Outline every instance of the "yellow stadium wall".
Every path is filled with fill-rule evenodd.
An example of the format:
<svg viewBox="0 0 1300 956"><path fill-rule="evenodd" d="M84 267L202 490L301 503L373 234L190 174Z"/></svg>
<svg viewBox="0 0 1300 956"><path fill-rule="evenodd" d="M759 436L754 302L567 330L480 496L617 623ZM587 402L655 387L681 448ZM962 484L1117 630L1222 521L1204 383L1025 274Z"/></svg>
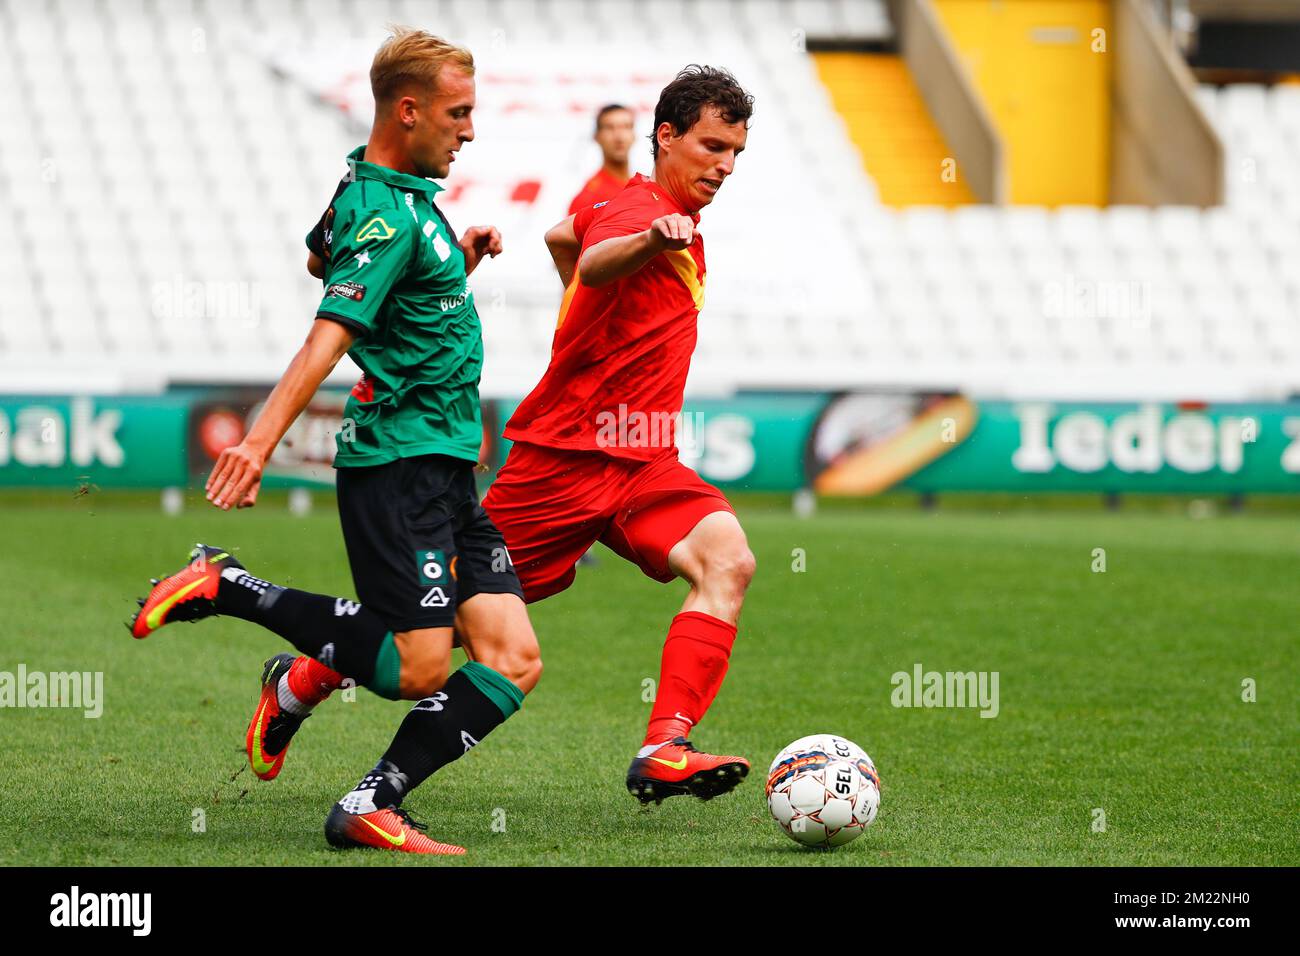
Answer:
<svg viewBox="0 0 1300 956"><path fill-rule="evenodd" d="M812 54L820 76L845 124L866 168L876 184L882 203L893 206L922 205L957 205L975 201L969 186L959 172L955 179L944 177L944 165L954 155L932 118L905 61L898 55L848 52L821 52Z"/></svg>
<svg viewBox="0 0 1300 956"><path fill-rule="evenodd" d="M1011 202L1052 205L1071 204L1105 205L1109 195L1110 141L1110 61L1107 53L1111 22L1110 0L932 0L946 32L961 57L1005 144Z"/></svg>

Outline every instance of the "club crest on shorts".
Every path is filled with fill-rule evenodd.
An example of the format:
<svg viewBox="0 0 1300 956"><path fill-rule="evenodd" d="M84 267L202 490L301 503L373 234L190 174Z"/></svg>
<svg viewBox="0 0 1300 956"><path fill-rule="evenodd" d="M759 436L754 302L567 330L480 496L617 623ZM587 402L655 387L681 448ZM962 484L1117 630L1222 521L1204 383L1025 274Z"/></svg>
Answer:
<svg viewBox="0 0 1300 956"><path fill-rule="evenodd" d="M448 569L444 551L440 549L417 549L416 556L417 571L420 583L424 585L439 585L446 584L449 579Z"/></svg>

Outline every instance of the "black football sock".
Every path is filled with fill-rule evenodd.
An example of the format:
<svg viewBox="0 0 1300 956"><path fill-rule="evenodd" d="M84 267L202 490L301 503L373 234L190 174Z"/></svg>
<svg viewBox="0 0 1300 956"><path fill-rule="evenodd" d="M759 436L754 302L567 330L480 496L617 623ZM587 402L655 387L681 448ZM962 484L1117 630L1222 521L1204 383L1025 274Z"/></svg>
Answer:
<svg viewBox="0 0 1300 956"><path fill-rule="evenodd" d="M218 614L233 616L264 626L287 640L298 650L381 696L391 699L399 699L400 657L391 631L375 613L356 603L343 599L278 586L238 569L226 569L221 578L215 603Z"/></svg>
<svg viewBox="0 0 1300 956"><path fill-rule="evenodd" d="M439 692L417 703L404 719L388 749L376 767L358 786L355 792L372 789L374 805L378 808L400 804L405 795L442 767L460 757L521 707L524 695L517 686L497 672L478 662L469 662L454 673Z"/></svg>

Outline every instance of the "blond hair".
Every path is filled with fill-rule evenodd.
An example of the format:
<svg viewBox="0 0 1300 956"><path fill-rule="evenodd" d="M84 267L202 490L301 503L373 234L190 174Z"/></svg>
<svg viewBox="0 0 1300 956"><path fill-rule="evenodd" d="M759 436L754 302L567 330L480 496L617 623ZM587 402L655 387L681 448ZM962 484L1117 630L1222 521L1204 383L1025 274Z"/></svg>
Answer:
<svg viewBox="0 0 1300 956"><path fill-rule="evenodd" d="M448 65L473 75L474 63L471 52L424 31L402 26L390 26L391 36L384 41L375 55L370 72L372 92L376 103L388 102L411 84L434 87L443 66Z"/></svg>

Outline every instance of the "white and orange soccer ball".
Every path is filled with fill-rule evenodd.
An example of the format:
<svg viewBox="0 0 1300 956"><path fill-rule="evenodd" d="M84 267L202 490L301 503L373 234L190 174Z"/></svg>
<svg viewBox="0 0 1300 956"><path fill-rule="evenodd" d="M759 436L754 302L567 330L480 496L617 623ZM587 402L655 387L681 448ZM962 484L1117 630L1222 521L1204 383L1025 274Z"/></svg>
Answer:
<svg viewBox="0 0 1300 956"><path fill-rule="evenodd" d="M880 779L873 762L864 750L845 738L828 734L815 734L798 739L781 751L770 766L766 790L769 808L780 828L794 840L806 846L837 847L855 840L875 819L880 803Z"/></svg>

